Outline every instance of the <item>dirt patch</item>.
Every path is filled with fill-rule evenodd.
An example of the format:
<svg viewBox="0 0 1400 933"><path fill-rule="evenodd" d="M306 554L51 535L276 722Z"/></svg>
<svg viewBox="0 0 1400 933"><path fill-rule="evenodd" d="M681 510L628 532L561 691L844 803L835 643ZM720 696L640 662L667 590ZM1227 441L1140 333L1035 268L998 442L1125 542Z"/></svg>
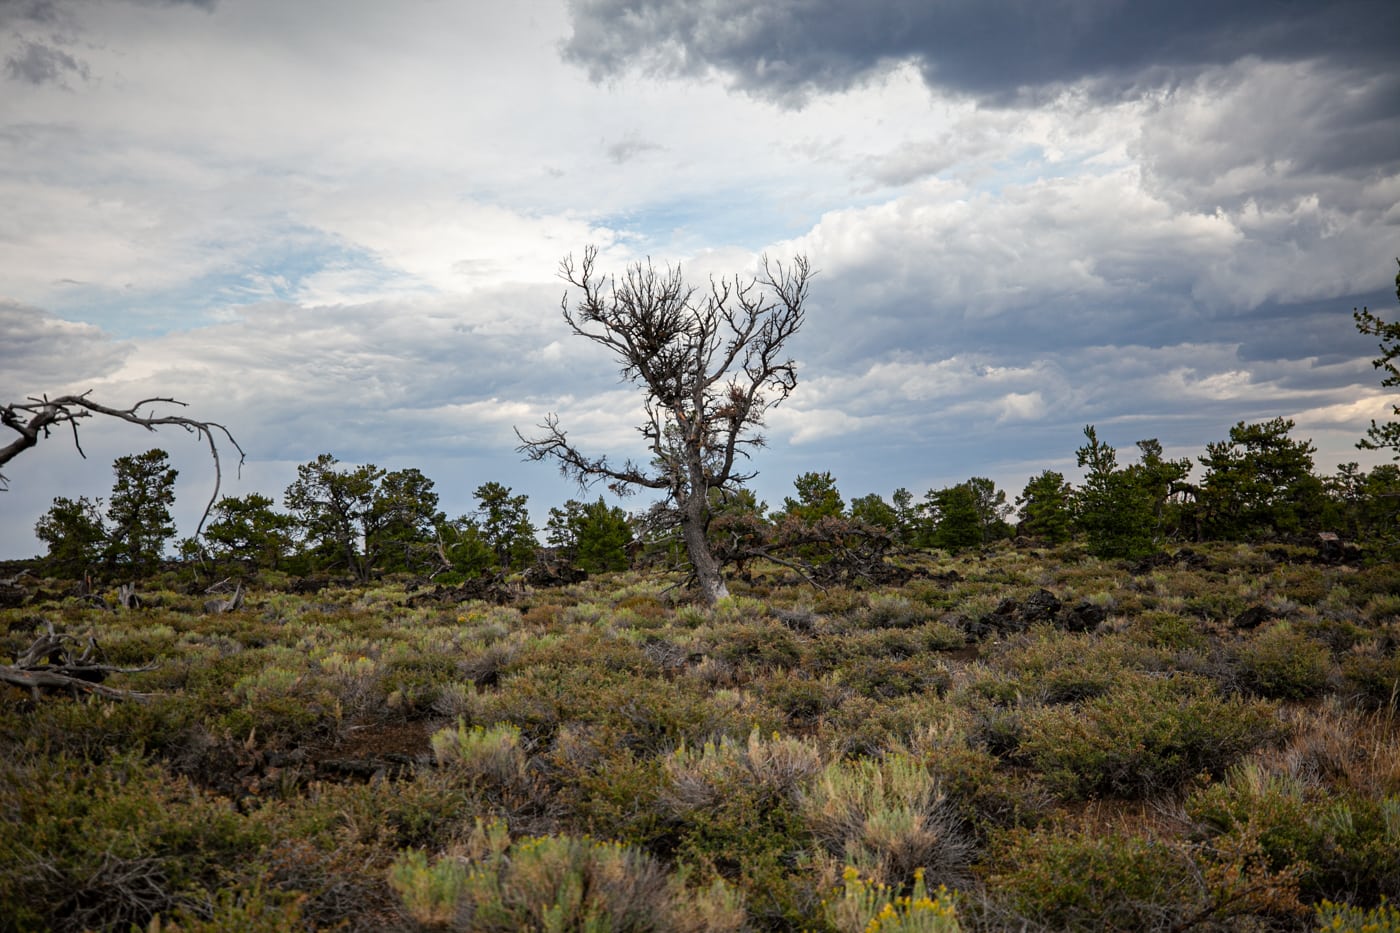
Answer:
<svg viewBox="0 0 1400 933"><path fill-rule="evenodd" d="M403 778L431 760L431 735L444 725L439 722L411 721L407 722L352 724L335 743L306 749L306 761L320 778L327 779L361 779L366 780Z"/></svg>
<svg viewBox="0 0 1400 933"><path fill-rule="evenodd" d="M381 757L388 754L401 754L415 756L431 754L431 736L447 724L443 722L418 720L404 722L352 724L334 747L338 756L345 757Z"/></svg>

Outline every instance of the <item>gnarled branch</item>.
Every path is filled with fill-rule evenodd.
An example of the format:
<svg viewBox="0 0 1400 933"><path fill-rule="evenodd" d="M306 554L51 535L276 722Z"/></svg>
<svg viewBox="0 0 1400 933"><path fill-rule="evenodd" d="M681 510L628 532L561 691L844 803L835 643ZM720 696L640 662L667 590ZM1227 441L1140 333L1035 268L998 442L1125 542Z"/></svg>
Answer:
<svg viewBox="0 0 1400 933"><path fill-rule="evenodd" d="M0 449L0 467L49 436L53 429L66 424L71 429L75 446L81 456L86 457L78 437L78 421L96 414L107 416L155 431L158 427L171 425L178 426L207 441L216 470L214 488L194 536L199 536L217 500L222 478L222 464L215 434L222 434L239 453L239 467L247 455L228 429L222 424L176 415L164 415L141 412L143 407L159 404L186 406L174 398L158 397L144 399L127 408L114 408L90 400L90 391L75 395L28 397L27 401L11 403L0 409L0 424L20 435ZM8 488L7 478L0 472L0 491Z"/></svg>
<svg viewBox="0 0 1400 933"><path fill-rule="evenodd" d="M89 637L81 653L75 655L69 645L77 640L71 636L55 632L52 624L46 621L44 633L10 665L0 665L0 682L30 690L36 702L44 689L58 689L101 696L105 698L146 700L152 695L108 687L102 683L110 674L147 672L158 668L158 663L133 669L102 664L99 660L101 653L94 638Z"/></svg>

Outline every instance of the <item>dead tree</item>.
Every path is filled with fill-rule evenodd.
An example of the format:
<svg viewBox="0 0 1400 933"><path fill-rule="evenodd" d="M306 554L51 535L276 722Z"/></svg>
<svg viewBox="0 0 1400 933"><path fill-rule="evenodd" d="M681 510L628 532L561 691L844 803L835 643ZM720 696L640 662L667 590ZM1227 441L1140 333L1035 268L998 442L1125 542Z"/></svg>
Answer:
<svg viewBox="0 0 1400 933"><path fill-rule="evenodd" d="M765 559L795 571L809 583L822 590L829 585L902 585L911 578L912 572L888 560L901 552L896 538L888 529L857 520L836 516L827 516L811 522L790 518L778 523L764 542L748 547L745 552L748 557Z"/></svg>
<svg viewBox="0 0 1400 933"><path fill-rule="evenodd" d="M784 355L784 345L801 327L811 271L807 258L798 256L789 267L764 259L761 276L711 281L707 292L686 284L679 268L656 269L649 261L629 266L620 280L596 273L596 248L589 247L578 265L570 255L561 262L559 277L582 294L572 309L568 291L562 300L563 318L573 332L609 350L621 365L621 376L644 393L646 420L639 428L650 454L649 468L628 460L619 465L583 454L569 439L552 413L541 426L544 434L528 439L517 430L521 451L531 460L555 459L563 473L586 487L603 480L619 495L645 488L665 492L669 521L680 530L702 598L711 604L728 595L721 567L706 537L711 517L710 490L735 488L757 474L740 471L736 462L765 441L760 433L766 411L787 398L796 386L795 363Z"/></svg>
<svg viewBox="0 0 1400 933"><path fill-rule="evenodd" d="M239 582L236 586L232 597L226 599L218 597L204 601L204 611L209 614L220 614L238 610L243 606L245 592L243 584ZM207 592L213 592L214 588L212 586Z"/></svg>
<svg viewBox="0 0 1400 933"><path fill-rule="evenodd" d="M86 392L76 395L66 395L51 399L46 396L29 398L23 402L11 403L0 409L0 424L18 433L19 437L0 448L0 467L49 436L54 428L66 425L71 429L75 446L81 456L86 457L78 438L78 421L97 415L108 416L155 431L159 426L176 425L207 441L216 470L214 489L195 534L198 538L218 497L222 477L221 460L215 436L219 432L239 453L239 466L244 462L245 452L223 424L175 415L142 414L141 409L156 403L185 407L184 403L171 398L157 397L142 400L125 409L109 407L91 400ZM0 491L8 488L6 477L0 472Z"/></svg>
<svg viewBox="0 0 1400 933"><path fill-rule="evenodd" d="M118 589L118 601L121 607L128 610L141 608L142 604L142 599L136 592L135 582L128 582L120 585Z"/></svg>
<svg viewBox="0 0 1400 933"><path fill-rule="evenodd" d="M103 682L110 675L116 673L135 673L156 670L158 664L135 668L121 668L101 663L101 653L94 638L88 636L80 654L75 654L72 646L77 640L72 636L56 633L51 623L46 621L44 633L10 665L0 665L0 682L30 690L36 703L44 690L66 691L75 696L89 694L109 699L147 699L151 695L107 687Z"/></svg>

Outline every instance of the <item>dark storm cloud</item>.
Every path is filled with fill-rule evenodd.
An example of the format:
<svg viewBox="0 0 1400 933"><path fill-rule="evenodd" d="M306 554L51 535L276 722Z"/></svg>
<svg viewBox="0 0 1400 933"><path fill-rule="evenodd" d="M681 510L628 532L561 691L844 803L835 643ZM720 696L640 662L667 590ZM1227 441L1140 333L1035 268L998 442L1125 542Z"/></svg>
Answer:
<svg viewBox="0 0 1400 933"><path fill-rule="evenodd" d="M1262 204L1285 202L1314 193L1330 206L1349 212L1384 211L1392 207L1352 182L1400 172L1400 70L1328 65L1307 66L1255 66L1220 70L1156 102L1137 144L1149 185L1165 196L1209 210L1218 205L1235 206L1249 200Z"/></svg>
<svg viewBox="0 0 1400 933"><path fill-rule="evenodd" d="M36 85L52 84L69 88L68 77L76 77L86 81L92 77L89 64L63 47L74 45L82 30L74 13L93 0L0 0L0 29L9 29L18 47L4 57L4 71L7 79ZM137 5L164 7L189 6L212 12L219 0L133 0Z"/></svg>
<svg viewBox="0 0 1400 933"><path fill-rule="evenodd" d="M24 40L20 52L6 57L5 72L9 79L23 81L37 86L47 83L66 85L65 78L71 74L86 80L89 76L89 69L85 63L60 49L31 40Z"/></svg>
<svg viewBox="0 0 1400 933"><path fill-rule="evenodd" d="M59 20L59 4L51 0L0 0L0 27L7 27L19 22L27 22L41 24L52 24Z"/></svg>
<svg viewBox="0 0 1400 933"><path fill-rule="evenodd" d="M1020 0L992 3L975 0L869 0L786 0L762 3L734 0L697 4L685 0L576 0L571 6L574 30L563 52L598 81L635 67L667 74L698 75L714 68L736 87L760 97L796 103L812 92L844 90L900 61L914 61L930 85L1001 102L1057 86L1092 79L1103 92L1124 92L1136 86L1165 84L1198 67L1228 64L1248 56L1277 61L1324 59L1363 66L1380 63L1389 68L1400 31L1400 6L1389 0L1306 2L1302 0L1143 0Z"/></svg>

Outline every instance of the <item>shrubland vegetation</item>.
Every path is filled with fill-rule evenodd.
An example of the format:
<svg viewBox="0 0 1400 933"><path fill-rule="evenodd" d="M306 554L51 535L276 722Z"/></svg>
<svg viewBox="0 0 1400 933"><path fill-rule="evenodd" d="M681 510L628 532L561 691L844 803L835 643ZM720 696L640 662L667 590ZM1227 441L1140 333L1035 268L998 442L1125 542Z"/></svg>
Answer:
<svg viewBox="0 0 1400 933"><path fill-rule="evenodd" d="M1392 464L1321 476L1287 420L1238 425L1191 464L1146 439L1129 465L1089 426L1077 454L1086 476L1078 487L1048 469L1029 479L1015 502L981 476L929 493L844 498L829 472L807 472L776 510L732 482L705 488L715 434L695 420L690 441L666 427L729 402L733 444L758 422L762 386L788 385L776 344L756 364L751 398L677 370L692 390L673 415L656 417L660 475L677 479L663 508L632 516L600 499L553 507L541 549L523 497L495 481L477 487L475 512L448 520L422 472L342 465L329 453L301 466L282 503L258 494L218 500L206 533L165 560L174 474L160 449L118 460L110 499L58 499L38 527L49 555L6 569L0 636L0 930L1195 930L1391 930L1400 925L1400 563L1396 559L1400 474ZM753 334L784 300L726 317L717 291L712 321ZM689 296L639 269L636 287ZM701 551L726 573L707 582L692 560ZM649 473L576 462L636 479Z"/></svg>
<svg viewBox="0 0 1400 933"><path fill-rule="evenodd" d="M976 550L902 552L906 583L815 588L784 566L757 561L714 608L682 599L671 573L635 569L520 590L508 603L424 597L419 576L401 572L297 594L303 579L272 568L252 572L241 608L209 614L197 565L171 567L143 581L141 609L104 609L76 583L34 578L25 604L0 612L0 657L16 658L46 626L95 642L104 664L137 672L111 675L102 686L145 699L9 689L0 708L0 929L812 929L1310 929L1360 929L1364 914L1395 919L1386 899L1400 897L1399 573L1394 563L1335 564L1300 546L1209 543L1144 561L1096 558L1077 542L1054 546L1002 541Z"/></svg>

